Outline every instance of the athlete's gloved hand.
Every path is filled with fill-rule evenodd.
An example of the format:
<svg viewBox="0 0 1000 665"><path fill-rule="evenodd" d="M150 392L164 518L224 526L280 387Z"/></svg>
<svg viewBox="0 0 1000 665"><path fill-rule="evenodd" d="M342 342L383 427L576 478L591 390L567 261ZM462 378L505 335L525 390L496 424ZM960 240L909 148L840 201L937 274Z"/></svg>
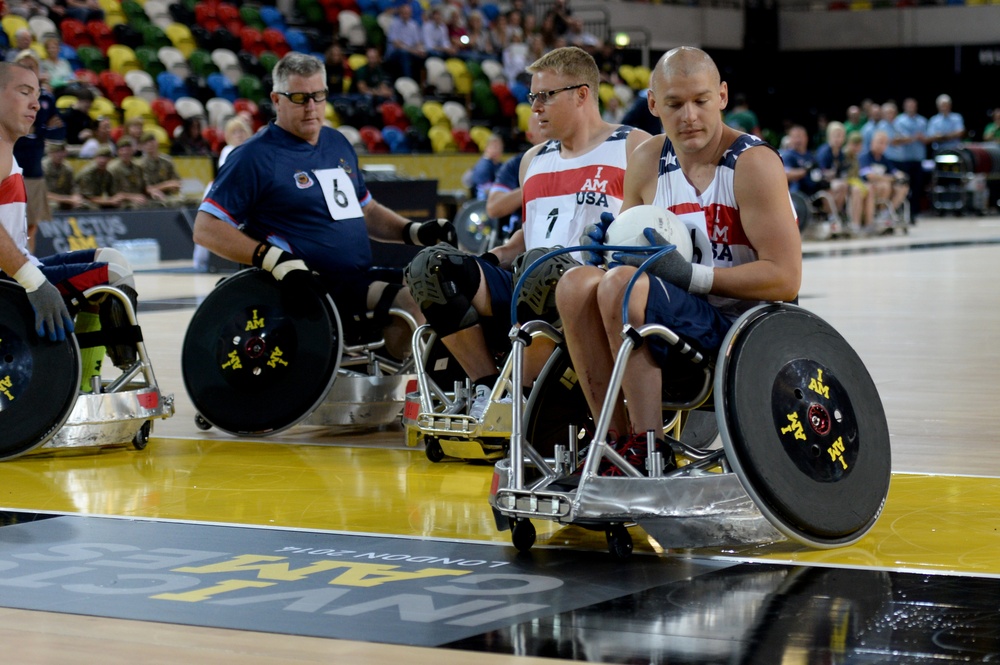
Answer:
<svg viewBox="0 0 1000 665"><path fill-rule="evenodd" d="M676 250L672 250L654 261L648 268L648 272L691 293L700 294L706 294L710 292L714 276L714 268L692 263L679 254ZM640 266L649 257L621 252L615 252L612 257L613 261L636 267ZM651 246L660 247L670 244L659 232L652 228L646 228L643 232L644 236Z"/></svg>
<svg viewBox="0 0 1000 665"><path fill-rule="evenodd" d="M271 273L277 281L282 281L290 274L297 271L304 271L308 273L309 269L303 260L297 258L292 254L267 243L260 243L253 253L252 264Z"/></svg>
<svg viewBox="0 0 1000 665"><path fill-rule="evenodd" d="M446 243L457 248L457 234L452 223L445 219L436 219L423 222L410 221L404 228L403 239L405 244L425 246L431 246L441 243Z"/></svg>
<svg viewBox="0 0 1000 665"><path fill-rule="evenodd" d="M73 321L62 297L57 288L45 278L44 274L35 266L29 262L24 264L14 275L14 279L25 288L29 302L35 312L35 329L39 337L47 337L52 341L62 341L66 339L66 333L74 330Z"/></svg>
<svg viewBox="0 0 1000 665"><path fill-rule="evenodd" d="M589 251L584 251L583 256L586 264L600 266L604 264L604 254L602 248L605 242L607 229L614 220L614 215L609 212L603 212L600 217L600 222L596 224L591 224L584 228L584 232L579 241L579 245L590 246L594 248Z"/></svg>

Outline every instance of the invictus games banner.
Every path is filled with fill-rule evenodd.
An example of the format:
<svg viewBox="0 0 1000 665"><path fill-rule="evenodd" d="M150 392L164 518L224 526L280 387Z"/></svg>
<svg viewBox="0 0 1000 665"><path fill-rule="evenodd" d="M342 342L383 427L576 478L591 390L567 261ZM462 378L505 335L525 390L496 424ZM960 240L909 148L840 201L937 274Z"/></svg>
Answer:
<svg viewBox="0 0 1000 665"><path fill-rule="evenodd" d="M40 257L77 250L113 246L115 242L134 239L153 239L159 244L160 260L191 259L194 247L191 230L195 209L150 209L129 211L100 211L56 212L53 221L40 222L36 238L35 255Z"/></svg>
<svg viewBox="0 0 1000 665"><path fill-rule="evenodd" d="M0 528L0 605L16 608L399 644L438 646L493 630L608 600L727 567L725 563L635 556L624 566L606 554L537 549L529 557L518 556L513 547L472 543L103 518L59 517Z"/></svg>

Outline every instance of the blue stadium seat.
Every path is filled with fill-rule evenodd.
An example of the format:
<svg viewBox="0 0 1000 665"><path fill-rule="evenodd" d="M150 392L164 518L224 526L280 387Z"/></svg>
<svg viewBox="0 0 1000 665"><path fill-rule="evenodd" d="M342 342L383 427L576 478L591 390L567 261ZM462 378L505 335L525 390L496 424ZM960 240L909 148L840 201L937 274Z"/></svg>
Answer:
<svg viewBox="0 0 1000 665"><path fill-rule="evenodd" d="M219 72L215 72L209 74L206 78L206 82L209 88L214 92L215 96L226 99L234 103L238 96L238 92L236 87L230 79L225 75Z"/></svg>

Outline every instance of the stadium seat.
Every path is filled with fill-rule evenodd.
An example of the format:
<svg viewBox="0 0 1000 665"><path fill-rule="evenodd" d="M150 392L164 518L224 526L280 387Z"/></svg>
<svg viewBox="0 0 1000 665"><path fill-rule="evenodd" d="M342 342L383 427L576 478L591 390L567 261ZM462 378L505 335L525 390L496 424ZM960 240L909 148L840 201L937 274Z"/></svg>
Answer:
<svg viewBox="0 0 1000 665"><path fill-rule="evenodd" d="M266 49L272 51L281 58L291 50L283 32L277 28L267 27L262 32L262 38L265 45Z"/></svg>
<svg viewBox="0 0 1000 665"><path fill-rule="evenodd" d="M332 102L328 100L325 105L325 120L331 124L335 128L343 124Z"/></svg>
<svg viewBox="0 0 1000 665"><path fill-rule="evenodd" d="M259 11L260 18L266 28L273 28L282 30L286 27L284 17L279 9L273 6L263 5Z"/></svg>
<svg viewBox="0 0 1000 665"><path fill-rule="evenodd" d="M421 106L421 110L424 116L429 122L431 126L443 125L450 130L450 122L444 111L443 104L437 101L428 100Z"/></svg>
<svg viewBox="0 0 1000 665"><path fill-rule="evenodd" d="M143 45L143 37L141 31L126 23L122 23L112 27L112 33L117 44L127 46L133 50Z"/></svg>
<svg viewBox="0 0 1000 665"><path fill-rule="evenodd" d="M461 152L470 152L475 153L479 152L478 146L472 139L468 129L459 127L459 128L452 128L452 136L456 145L457 150Z"/></svg>
<svg viewBox="0 0 1000 665"><path fill-rule="evenodd" d="M124 75L126 83L136 96L142 97L150 103L159 96L155 81L149 73L141 69L127 71Z"/></svg>
<svg viewBox="0 0 1000 665"><path fill-rule="evenodd" d="M489 139L493 133L490 128L480 125L476 125L471 128L469 132L471 139L474 141L480 152L485 150Z"/></svg>
<svg viewBox="0 0 1000 665"><path fill-rule="evenodd" d="M124 75L127 72L133 70L141 70L142 66L137 57L133 49L123 44L113 44L108 49L107 56L110 70Z"/></svg>
<svg viewBox="0 0 1000 665"><path fill-rule="evenodd" d="M95 96L89 112L90 117L95 120L101 117L107 117L112 119L113 124L117 125L116 110L115 104L108 98L101 96Z"/></svg>
<svg viewBox="0 0 1000 665"><path fill-rule="evenodd" d="M394 86L396 91L402 99L404 105L408 105L420 106L423 102L420 86L415 80L409 77L399 77L395 82Z"/></svg>
<svg viewBox="0 0 1000 665"><path fill-rule="evenodd" d="M467 63L463 60L459 58L448 58L445 62L446 67L451 76L454 83L455 92L460 95L468 95L472 92L473 78Z"/></svg>
<svg viewBox="0 0 1000 665"><path fill-rule="evenodd" d="M185 96L174 100L175 109L177 113L182 119L187 120L194 117L208 118L204 107L201 101L193 97Z"/></svg>
<svg viewBox="0 0 1000 665"><path fill-rule="evenodd" d="M234 86L243 74L243 68L237 55L232 50L221 48L217 48L211 52L212 59L219 71L225 75Z"/></svg>
<svg viewBox="0 0 1000 665"><path fill-rule="evenodd" d="M150 102L142 97L134 95L123 98L120 104L123 112L123 119L127 121L137 117L141 118L145 121L149 121L156 120L156 117L152 110Z"/></svg>
<svg viewBox="0 0 1000 665"><path fill-rule="evenodd" d="M237 91L240 98L248 99L258 102L265 94L261 80L257 77L251 74L244 74L241 78L237 85Z"/></svg>
<svg viewBox="0 0 1000 665"><path fill-rule="evenodd" d="M149 23L149 17L146 13L142 4L133 0L121 0L120 7L125 16L128 23L134 27L138 27Z"/></svg>
<svg viewBox="0 0 1000 665"><path fill-rule="evenodd" d="M208 75L219 71L218 67L213 61L210 53L203 49L195 48L188 56L188 62L193 74L202 77L207 77Z"/></svg>
<svg viewBox="0 0 1000 665"><path fill-rule="evenodd" d="M28 26L35 41L43 42L45 36L49 34L59 34L59 30L54 22L46 16L36 15L28 19Z"/></svg>
<svg viewBox="0 0 1000 665"><path fill-rule="evenodd" d="M11 13L7 13L0 19L3 29L7 36L9 45L16 43L15 35L18 30L25 29L31 30L28 21L23 17L17 14Z"/></svg>
<svg viewBox="0 0 1000 665"><path fill-rule="evenodd" d="M175 47L169 45L160 47L157 52L158 59L163 64L167 71L181 78L184 78L192 73L184 55Z"/></svg>
<svg viewBox="0 0 1000 665"><path fill-rule="evenodd" d="M503 66L499 61L492 59L486 59L481 64L481 69L483 73L491 83L502 82L506 82L506 78L503 72Z"/></svg>
<svg viewBox="0 0 1000 665"><path fill-rule="evenodd" d="M93 41L86 29L85 24L79 20L68 18L64 18L60 25L60 33L62 41L76 49L85 45L93 45Z"/></svg>
<svg viewBox="0 0 1000 665"><path fill-rule="evenodd" d="M140 46L134 50L137 59L140 64L142 69L154 78L167 69L160 60L156 51L150 47L144 46Z"/></svg>
<svg viewBox="0 0 1000 665"><path fill-rule="evenodd" d="M339 125L336 129L343 134L356 149L364 150L366 147L358 129L349 125Z"/></svg>
<svg viewBox="0 0 1000 665"><path fill-rule="evenodd" d="M240 17L244 24L261 30L266 26L260 16L260 11L259 7L244 3L239 8Z"/></svg>
<svg viewBox="0 0 1000 665"><path fill-rule="evenodd" d="M515 110L518 122L518 129L523 132L528 132L528 121L532 113L531 106L526 103L519 103Z"/></svg>
<svg viewBox="0 0 1000 665"><path fill-rule="evenodd" d="M158 145L161 151L165 152L169 152L172 143L171 138L175 129L153 123L146 123L143 128L144 132L148 132L152 133L156 136Z"/></svg>
<svg viewBox="0 0 1000 665"><path fill-rule="evenodd" d="M365 47L367 40L367 36L358 13L350 10L342 10L338 16L339 20L338 31L339 36L347 42L350 47L356 48Z"/></svg>
<svg viewBox="0 0 1000 665"><path fill-rule="evenodd" d="M506 85L503 81L495 81L489 86L499 105L501 114L507 118L511 118L515 116L517 101Z"/></svg>
<svg viewBox="0 0 1000 665"><path fill-rule="evenodd" d="M71 95L61 95L56 101L56 107L61 110L67 109L72 107L78 100L77 96Z"/></svg>
<svg viewBox="0 0 1000 665"><path fill-rule="evenodd" d="M90 35L94 45L100 49L102 53L106 55L108 48L115 43L115 39L110 27L107 24L100 21L92 20L86 24L87 31Z"/></svg>
<svg viewBox="0 0 1000 665"><path fill-rule="evenodd" d="M395 102L389 101L385 101L380 108L383 128L389 126L394 126L404 130L408 127L409 123L405 112L402 106Z"/></svg>
<svg viewBox="0 0 1000 665"><path fill-rule="evenodd" d="M449 124L453 129L458 128L468 130L470 124L467 110L465 106L457 101L450 100L442 103L442 111L448 119ZM432 120L432 124L436 124Z"/></svg>
<svg viewBox="0 0 1000 665"><path fill-rule="evenodd" d="M238 96L236 87L230 79L225 75L219 72L212 72L206 78L206 82L217 98L227 100L230 104L236 100Z"/></svg>
<svg viewBox="0 0 1000 665"><path fill-rule="evenodd" d="M383 139L389 148L390 152L394 154L405 154L411 151L407 137L405 132L396 126L389 125L382 129Z"/></svg>
<svg viewBox="0 0 1000 665"><path fill-rule="evenodd" d="M427 135L431 143L431 146L434 153L440 153L453 152L457 151L457 145L450 129L444 125L434 125L428 130Z"/></svg>
<svg viewBox="0 0 1000 665"><path fill-rule="evenodd" d="M241 45L242 49L251 53L255 56L259 56L262 51L266 50L266 46L263 39L262 31L246 25L240 32Z"/></svg>
<svg viewBox="0 0 1000 665"><path fill-rule="evenodd" d="M262 71L268 74L272 72L274 67L280 59L277 54L272 51L265 50L259 54L258 59Z"/></svg>
<svg viewBox="0 0 1000 665"><path fill-rule="evenodd" d="M374 126L368 126L359 127L359 133L367 151L374 154L381 153L389 153L389 148L383 138L381 130Z"/></svg>
<svg viewBox="0 0 1000 665"><path fill-rule="evenodd" d="M188 91L182 78L172 72L167 71L158 75L156 79L160 95L174 101L181 97L189 96Z"/></svg>
<svg viewBox="0 0 1000 665"><path fill-rule="evenodd" d="M454 80L449 72L445 62L442 58L432 56L425 59L426 82L436 90L438 94L445 95L451 94L454 90Z"/></svg>
<svg viewBox="0 0 1000 665"><path fill-rule="evenodd" d="M165 47L172 46L172 43L162 28L154 24L150 23L142 27L144 45L155 49L158 51Z"/></svg>
<svg viewBox="0 0 1000 665"><path fill-rule="evenodd" d="M293 51L304 53L308 53L312 51L309 39L305 33L300 30L289 28L284 35L286 41L289 48Z"/></svg>
<svg viewBox="0 0 1000 665"><path fill-rule="evenodd" d="M74 71L77 83L82 84L96 88L99 84L98 74L89 69L81 68Z"/></svg>
<svg viewBox="0 0 1000 665"><path fill-rule="evenodd" d="M217 10L216 11L218 20L224 25L229 25L234 21L238 21L241 25L243 21L240 14L240 9L234 4L226 2L220 2L217 6Z"/></svg>
<svg viewBox="0 0 1000 665"><path fill-rule="evenodd" d="M98 73L107 69L108 63L107 59L100 49L95 46L89 45L82 45L76 48L78 56L85 69Z"/></svg>
<svg viewBox="0 0 1000 665"><path fill-rule="evenodd" d="M238 98L233 104L236 113L245 113L249 115L253 118L255 124L254 129L260 126L262 123L261 113L257 102L253 100L242 98Z"/></svg>
<svg viewBox="0 0 1000 665"><path fill-rule="evenodd" d="M208 117L208 123L220 129L224 128L226 121L235 115L235 111L233 101L222 97L215 97L206 102L205 107Z"/></svg>
<svg viewBox="0 0 1000 665"><path fill-rule="evenodd" d="M189 28L185 25L176 22L168 25L164 30L164 32L171 44L181 52L186 58L190 58L191 54L196 50L197 45Z"/></svg>

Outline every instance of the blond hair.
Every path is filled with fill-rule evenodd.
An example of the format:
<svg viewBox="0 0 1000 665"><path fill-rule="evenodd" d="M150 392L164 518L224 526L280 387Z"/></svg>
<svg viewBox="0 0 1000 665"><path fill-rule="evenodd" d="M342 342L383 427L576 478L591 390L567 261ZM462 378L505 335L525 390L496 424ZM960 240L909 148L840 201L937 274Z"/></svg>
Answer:
<svg viewBox="0 0 1000 665"><path fill-rule="evenodd" d="M592 97L596 100L600 76L600 72L594 59L589 53L577 47L570 46L557 48L545 54L526 68L528 72L533 74L543 71L550 71L560 76L574 79L590 87Z"/></svg>

